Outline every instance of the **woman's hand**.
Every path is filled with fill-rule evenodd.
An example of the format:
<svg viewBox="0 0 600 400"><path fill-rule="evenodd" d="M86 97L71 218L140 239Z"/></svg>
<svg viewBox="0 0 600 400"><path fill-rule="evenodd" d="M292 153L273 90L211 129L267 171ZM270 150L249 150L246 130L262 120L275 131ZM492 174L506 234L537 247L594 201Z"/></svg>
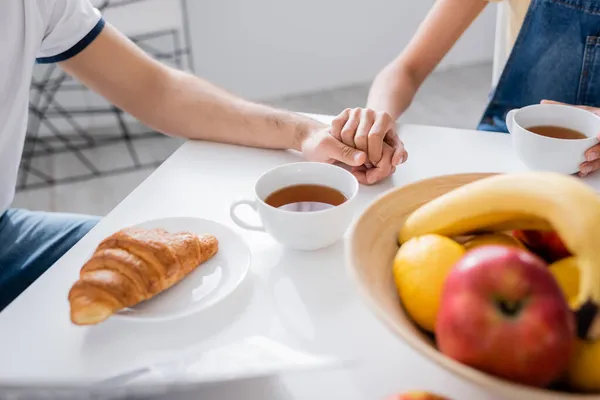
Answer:
<svg viewBox="0 0 600 400"><path fill-rule="evenodd" d="M579 175L583 177L588 175L600 169L600 143L588 149L585 153L585 157L586 161L580 165L580 170ZM593 107L587 106L574 106L588 111L600 116L600 108ZM541 104L557 104L570 105L554 101L547 100L543 100ZM598 136L600 140L600 132L598 132Z"/></svg>
<svg viewBox="0 0 600 400"><path fill-rule="evenodd" d="M367 155L366 161L363 165L353 168L352 172L362 184L371 184L381 181L394 173L395 167L406 161L408 155L396 132L395 124L391 117L385 112L376 112L371 109L357 108L353 109L346 109L333 120L331 126L331 135L346 145L358 149Z"/></svg>

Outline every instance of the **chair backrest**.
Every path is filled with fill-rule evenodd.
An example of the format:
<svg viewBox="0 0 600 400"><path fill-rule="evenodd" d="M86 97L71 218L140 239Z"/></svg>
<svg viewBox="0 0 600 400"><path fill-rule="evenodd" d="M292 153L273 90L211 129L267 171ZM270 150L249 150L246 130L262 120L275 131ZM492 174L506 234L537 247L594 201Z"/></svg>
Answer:
<svg viewBox="0 0 600 400"><path fill-rule="evenodd" d="M492 86L495 87L502 73L507 57L507 36L506 29L508 21L508 15L506 5L504 1L496 3L497 11L495 36L493 64Z"/></svg>

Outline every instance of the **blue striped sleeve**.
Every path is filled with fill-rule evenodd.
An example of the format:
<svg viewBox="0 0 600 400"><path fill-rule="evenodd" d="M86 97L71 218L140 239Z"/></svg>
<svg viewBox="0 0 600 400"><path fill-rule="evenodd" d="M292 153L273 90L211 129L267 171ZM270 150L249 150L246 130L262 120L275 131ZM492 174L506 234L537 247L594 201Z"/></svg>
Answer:
<svg viewBox="0 0 600 400"><path fill-rule="evenodd" d="M95 26L78 42L73 46L67 50L59 54L49 57L41 57L36 59L37 64L47 64L61 62L73 57L79 53L87 47L100 33L105 26L105 22L102 17Z"/></svg>

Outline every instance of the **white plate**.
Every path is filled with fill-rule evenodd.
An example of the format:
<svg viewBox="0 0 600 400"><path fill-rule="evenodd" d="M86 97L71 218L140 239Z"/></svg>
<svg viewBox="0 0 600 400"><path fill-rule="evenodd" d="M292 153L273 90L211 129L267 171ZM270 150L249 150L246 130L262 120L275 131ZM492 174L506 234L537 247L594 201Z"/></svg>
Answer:
<svg viewBox="0 0 600 400"><path fill-rule="evenodd" d="M143 321L162 321L186 316L211 307L231 294L243 280L247 274L250 264L250 252L246 244L234 231L223 225L213 221L198 218L179 217L146 221L134 226L146 229L157 228L163 228L170 232L187 231L197 234L213 234L219 242L219 250L213 258L199 266L181 281L150 299L135 306L116 313L113 318Z"/></svg>

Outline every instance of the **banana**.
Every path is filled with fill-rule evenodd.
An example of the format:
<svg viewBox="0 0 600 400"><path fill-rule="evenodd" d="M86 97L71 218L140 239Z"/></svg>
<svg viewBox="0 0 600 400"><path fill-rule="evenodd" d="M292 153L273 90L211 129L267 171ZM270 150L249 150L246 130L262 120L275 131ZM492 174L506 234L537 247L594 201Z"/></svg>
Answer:
<svg viewBox="0 0 600 400"><path fill-rule="evenodd" d="M518 230L534 230L547 231L552 230L552 226L545 220L538 218L523 215L522 217L517 217L495 224L487 225L477 230L482 232L480 233L493 232L504 232Z"/></svg>
<svg viewBox="0 0 600 400"><path fill-rule="evenodd" d="M577 257L580 270L581 283L576 305L577 312L578 334L583 339L600 339L600 198L590 187L574 177L548 172L527 172L491 176L462 186L435 199L415 210L406 220L400 232L399 239L403 243L414 237L432 233L450 236L458 236L495 227L504 227L517 226L525 221L533 222L546 221L559 235L570 252Z"/></svg>

